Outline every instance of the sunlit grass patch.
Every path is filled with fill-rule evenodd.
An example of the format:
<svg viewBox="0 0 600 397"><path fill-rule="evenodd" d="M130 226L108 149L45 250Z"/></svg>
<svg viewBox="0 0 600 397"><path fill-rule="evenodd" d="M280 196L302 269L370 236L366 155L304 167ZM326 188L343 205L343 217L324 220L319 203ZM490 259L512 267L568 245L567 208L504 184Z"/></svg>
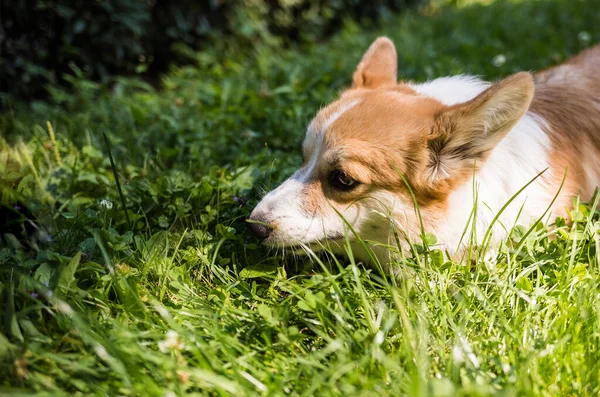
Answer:
<svg viewBox="0 0 600 397"><path fill-rule="evenodd" d="M392 17L375 30L360 31L351 24L331 41L300 48L281 49L259 44L254 50L232 54L198 53L196 65L172 68L160 91L134 79L119 79L111 88L73 77L71 90L52 88L50 101L14 105L0 117L1 246L0 259L1 330L0 337L0 391L6 394L45 393L52 395L381 395L438 396L596 395L600 392L599 317L600 226L598 211L588 203L576 203L567 221L559 219L552 230L542 225L504 225L510 235L503 243L466 261L448 260L431 235L412 236L411 249L392 264L394 278L383 265L371 267L327 253L284 256L259 244L246 230L245 218L260 196L294 171L301 161L300 143L306 124L318 108L347 84L357 60L374 37L385 33L398 43L400 77L421 80L454 73L475 73L493 79L516 71L543 68L600 40L599 10L594 1L551 0L444 6L425 16L416 11ZM103 134L107 136L115 165L109 158ZM122 185L123 200L117 188L115 175Z"/></svg>

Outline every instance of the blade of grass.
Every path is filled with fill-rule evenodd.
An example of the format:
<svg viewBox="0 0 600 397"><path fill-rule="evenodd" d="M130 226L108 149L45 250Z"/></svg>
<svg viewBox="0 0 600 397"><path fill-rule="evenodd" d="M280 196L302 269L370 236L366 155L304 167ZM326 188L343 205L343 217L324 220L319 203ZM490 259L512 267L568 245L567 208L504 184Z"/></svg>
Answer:
<svg viewBox="0 0 600 397"><path fill-rule="evenodd" d="M119 194L123 209L127 222L129 228L131 228L131 222L128 213L125 198L121 186L119 178L117 169L112 155L110 142L105 132L102 133L106 147L107 152L109 157L112 170L115 180L117 188Z"/></svg>

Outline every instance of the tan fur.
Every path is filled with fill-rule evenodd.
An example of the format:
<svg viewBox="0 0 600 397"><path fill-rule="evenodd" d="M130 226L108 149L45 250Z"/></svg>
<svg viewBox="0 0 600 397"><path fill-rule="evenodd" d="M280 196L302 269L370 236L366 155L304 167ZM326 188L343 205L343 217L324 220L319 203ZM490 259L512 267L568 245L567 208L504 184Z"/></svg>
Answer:
<svg viewBox="0 0 600 397"><path fill-rule="evenodd" d="M381 207L367 200L382 200L396 207L390 209L396 226L407 236L414 238L420 234L419 221L412 198L417 202L425 230L442 230L448 240L452 239L454 220L466 221L465 184L477 171L488 172L486 177L488 197L503 199L516 193L514 185L548 163L549 169L535 185L534 205L544 208L559 188L567 171L563 187L551 210L554 215L564 215L572 199L580 193L583 200L589 200L600 181L600 46L587 50L563 64L535 74L521 72L495 83L469 101L449 106L429 96L418 94L419 87L396 81L397 57L393 43L388 38L379 38L371 45L354 72L351 87L340 95L339 99L322 109L309 125L303 147L304 161L300 171L264 199L254 212L254 216L270 223L275 231L267 237L271 243L290 244L314 244L326 239L341 239L344 232L335 213L352 214L361 235L374 236L384 245L392 227L381 218ZM530 139L540 157L527 162L527 154L521 145L518 155L514 155L516 139ZM341 172L358 183L352 189L336 188L331 176ZM501 164L505 154L515 167L500 168L489 176L489 168ZM494 180L505 176L501 186L494 190ZM460 235L465 225L460 224L455 232ZM520 135L511 135L504 141L509 133L518 129ZM538 217L535 207L528 216ZM503 141L502 151L493 150ZM278 215L270 218L274 208Z"/></svg>
<svg viewBox="0 0 600 397"><path fill-rule="evenodd" d="M375 88L387 85L395 85L397 77L397 56L394 44L391 40L385 37L380 37L373 43L363 57L354 74L352 88Z"/></svg>
<svg viewBox="0 0 600 397"><path fill-rule="evenodd" d="M359 182L372 188L382 188L395 191L406 191L401 174L407 178L417 175L424 171L424 165L427 161L426 138L429 130L433 128L434 117L443 108L440 103L432 99L396 91L389 91L385 89L358 89L349 91L341 96L340 102L349 102L358 98L361 102L334 122L325 133L325 144L321 157L318 177L324 178L330 170L338 168L342 169ZM356 199L365 192L358 189L346 194L334 194L333 199L347 201L349 195ZM324 120L332 113L326 110L317 116L317 120ZM339 108L340 104L334 103L333 108ZM422 122L430 119L429 125ZM414 180L414 185L421 184Z"/></svg>
<svg viewBox="0 0 600 397"><path fill-rule="evenodd" d="M440 209L445 207L445 200L452 189L470 176L477 161L483 162L488 152L510 129L526 109L532 95L531 77L527 74L519 74L492 87L478 98L459 106L448 107L431 98L417 95L408 85L400 84L393 89L388 86L376 89L356 88L343 93L340 99L319 113L313 122L317 129L345 103L360 100L359 104L334 122L325 132L325 148L319 174L315 178L325 178L330 170L340 168L362 184L370 187L388 190L410 199L410 193L407 189L406 181L410 184L420 207L434 206ZM431 178L433 156L431 143L441 138L449 142L443 147L457 151L456 156L463 156L456 169L446 178ZM487 108L505 106L510 122L499 120L496 125L482 126L494 141L482 149L467 145L475 134L481 135L484 131L479 129L481 115ZM329 195L323 190L326 197L335 201L347 201L364 197L365 189L358 189L349 193ZM309 158L313 153L309 149L304 157ZM462 153L472 149L478 153ZM378 80L376 75L370 80ZM519 106L510 107L518 102Z"/></svg>
<svg viewBox="0 0 600 397"><path fill-rule="evenodd" d="M543 117L549 124L546 131L552 141L553 150L552 157L555 161L555 178L561 181L567 169L567 176L564 188L565 196L563 205L569 205L571 199L580 193L583 200L590 200L599 180L591 180L587 175L600 167L600 78L600 45L585 51L561 65L547 69L535 75L536 92L530 108L531 111Z"/></svg>
<svg viewBox="0 0 600 397"><path fill-rule="evenodd" d="M528 73L519 73L497 83L469 102L453 106L446 106L433 99L418 95L405 83L390 85L390 77L395 74L395 51L389 40L380 38L368 50L354 73L352 88L341 95L340 99L321 111L313 123L318 126L349 101L359 100L360 104L341 116L324 132L327 157L315 178L324 179L330 169L340 168L367 187L341 194L327 191L325 182L311 189L307 207L311 210L327 202L317 199L319 195L338 203L344 203L364 197L370 190L381 188L410 198L402 174L410 184L423 211L430 207L439 212L446 208L446 199L453 189L472 176L474 170L484 163L489 153L529 108L549 122L550 127L547 131L552 139L555 167L550 184L558 190L566 167L570 170L557 208L562 208L584 187L582 193L586 199L593 193L592 184L586 183L581 158L590 158L590 162L597 165L596 157L586 156L583 148L591 145L595 154L600 153L600 105L597 113L589 112L591 103L599 103L600 78L591 76L597 61L600 66L600 49L589 50L563 65L535 75L535 97L532 76ZM436 167L446 167L443 177L436 177ZM435 147L437 141L442 141L440 149Z"/></svg>

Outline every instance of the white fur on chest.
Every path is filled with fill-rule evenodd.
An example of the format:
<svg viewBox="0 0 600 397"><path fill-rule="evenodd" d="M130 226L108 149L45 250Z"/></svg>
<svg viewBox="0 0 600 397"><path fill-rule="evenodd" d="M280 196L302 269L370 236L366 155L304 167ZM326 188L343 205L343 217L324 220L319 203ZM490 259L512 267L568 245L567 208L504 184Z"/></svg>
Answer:
<svg viewBox="0 0 600 397"><path fill-rule="evenodd" d="M448 106L466 102L474 98L486 89L490 87L490 84L473 76L461 75L456 76L443 77L425 83L417 84L409 84L417 93L434 98Z"/></svg>
<svg viewBox="0 0 600 397"><path fill-rule="evenodd" d="M544 170L544 178L538 178L519 195L514 200L503 212L493 230L493 239L497 241L505 236L515 224L529 224L543 214L556 192L550 192L543 180L548 178L551 143L543 128L545 120L529 111L497 146L481 169L467 182L450 194L447 213L444 222L436 227L436 233L439 241L450 251L455 251L469 244L469 232L461 242L462 230L474 231L467 227L467 223L475 225L474 233L479 244L496 215L509 200L522 188ZM451 105L468 101L487 88L489 84L470 76L458 76L440 79L412 87L418 92L432 97L447 105ZM473 211L476 204L475 222L469 219Z"/></svg>

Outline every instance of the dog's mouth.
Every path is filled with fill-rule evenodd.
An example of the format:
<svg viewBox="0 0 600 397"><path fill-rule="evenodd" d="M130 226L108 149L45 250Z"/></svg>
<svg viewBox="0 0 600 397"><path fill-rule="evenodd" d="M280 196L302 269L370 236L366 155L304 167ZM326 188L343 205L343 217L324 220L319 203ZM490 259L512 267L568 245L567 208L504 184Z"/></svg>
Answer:
<svg viewBox="0 0 600 397"><path fill-rule="evenodd" d="M338 247L345 243L350 237L340 233L337 233L328 235L323 238L307 241L290 241L268 238L262 242L270 248L282 248L290 251L294 253L304 253L308 250L315 252L321 251L326 249L331 245Z"/></svg>

